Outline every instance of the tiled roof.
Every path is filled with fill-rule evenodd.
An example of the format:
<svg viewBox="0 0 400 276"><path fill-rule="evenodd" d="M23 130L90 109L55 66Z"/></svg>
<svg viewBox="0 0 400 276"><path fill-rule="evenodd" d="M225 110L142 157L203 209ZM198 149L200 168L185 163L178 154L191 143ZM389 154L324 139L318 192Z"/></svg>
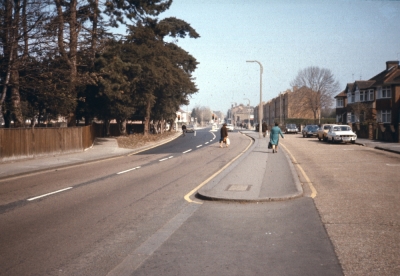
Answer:
<svg viewBox="0 0 400 276"><path fill-rule="evenodd" d="M391 83L395 83L400 84L400 79L399 81L400 74L400 70L399 65L395 65L397 66L393 66L388 69L381 72L375 76L370 79L371 80L375 81L374 85L372 86L379 86L385 84Z"/></svg>
<svg viewBox="0 0 400 276"><path fill-rule="evenodd" d="M369 80L367 81L355 81L356 86L360 89L364 89L369 88L373 86L375 82L374 80Z"/></svg>
<svg viewBox="0 0 400 276"><path fill-rule="evenodd" d="M343 90L343 91L339 93L339 94L334 97L335 98L342 97L346 97L347 95L345 91L347 90Z"/></svg>

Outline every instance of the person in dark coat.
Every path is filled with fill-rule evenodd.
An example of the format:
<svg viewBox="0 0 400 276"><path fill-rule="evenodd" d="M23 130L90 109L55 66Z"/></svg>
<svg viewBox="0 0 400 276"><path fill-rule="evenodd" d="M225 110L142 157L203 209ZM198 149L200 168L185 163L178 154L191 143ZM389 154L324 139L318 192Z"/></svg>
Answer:
<svg viewBox="0 0 400 276"><path fill-rule="evenodd" d="M272 144L273 152L273 153L277 153L278 152L279 136L279 135L283 138L284 138L283 134L281 130L278 125L276 122L274 127L272 127L270 134L270 143Z"/></svg>
<svg viewBox="0 0 400 276"><path fill-rule="evenodd" d="M262 125L262 129L263 137L266 137L266 133L268 128L266 122L263 122Z"/></svg>
<svg viewBox="0 0 400 276"><path fill-rule="evenodd" d="M228 131L226 127L227 125L225 122L221 128L220 132L221 136L220 141L220 148L222 148L223 143L225 143L227 148L229 146L226 143L226 139L228 136Z"/></svg>
<svg viewBox="0 0 400 276"><path fill-rule="evenodd" d="M183 124L182 127L182 131L184 137L186 133L186 125Z"/></svg>

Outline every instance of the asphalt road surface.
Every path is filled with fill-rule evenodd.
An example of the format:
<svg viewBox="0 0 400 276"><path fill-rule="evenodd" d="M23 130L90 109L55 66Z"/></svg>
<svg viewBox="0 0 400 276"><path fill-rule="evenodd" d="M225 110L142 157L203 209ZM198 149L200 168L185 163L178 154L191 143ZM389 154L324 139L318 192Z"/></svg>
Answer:
<svg viewBox="0 0 400 276"><path fill-rule="evenodd" d="M218 147L219 134L206 129L187 134L169 143L142 153L89 164L70 167L0 181L0 275L259 275L343 275L342 270L313 201L309 196L288 201L260 203L203 202L199 204L190 203L184 199L186 195L241 153L251 141L248 137L236 132L229 134L232 144L229 149Z"/></svg>

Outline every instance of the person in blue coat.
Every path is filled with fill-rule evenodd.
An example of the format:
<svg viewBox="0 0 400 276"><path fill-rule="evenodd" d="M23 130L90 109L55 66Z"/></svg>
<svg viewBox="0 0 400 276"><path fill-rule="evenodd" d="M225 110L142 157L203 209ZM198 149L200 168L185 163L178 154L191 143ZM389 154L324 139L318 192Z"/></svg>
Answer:
<svg viewBox="0 0 400 276"><path fill-rule="evenodd" d="M272 145L273 153L277 153L278 152L279 136L279 135L283 138L284 138L283 134L281 130L276 122L274 128L273 126L270 132L270 142Z"/></svg>

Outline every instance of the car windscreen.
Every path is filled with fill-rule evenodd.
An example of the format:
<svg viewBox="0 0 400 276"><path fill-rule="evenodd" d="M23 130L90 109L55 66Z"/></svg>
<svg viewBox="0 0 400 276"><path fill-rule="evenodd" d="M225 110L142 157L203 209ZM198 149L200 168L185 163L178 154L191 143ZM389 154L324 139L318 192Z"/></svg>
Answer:
<svg viewBox="0 0 400 276"><path fill-rule="evenodd" d="M351 130L350 127L346 126L344 126L340 127L340 130L343 131L350 131Z"/></svg>

